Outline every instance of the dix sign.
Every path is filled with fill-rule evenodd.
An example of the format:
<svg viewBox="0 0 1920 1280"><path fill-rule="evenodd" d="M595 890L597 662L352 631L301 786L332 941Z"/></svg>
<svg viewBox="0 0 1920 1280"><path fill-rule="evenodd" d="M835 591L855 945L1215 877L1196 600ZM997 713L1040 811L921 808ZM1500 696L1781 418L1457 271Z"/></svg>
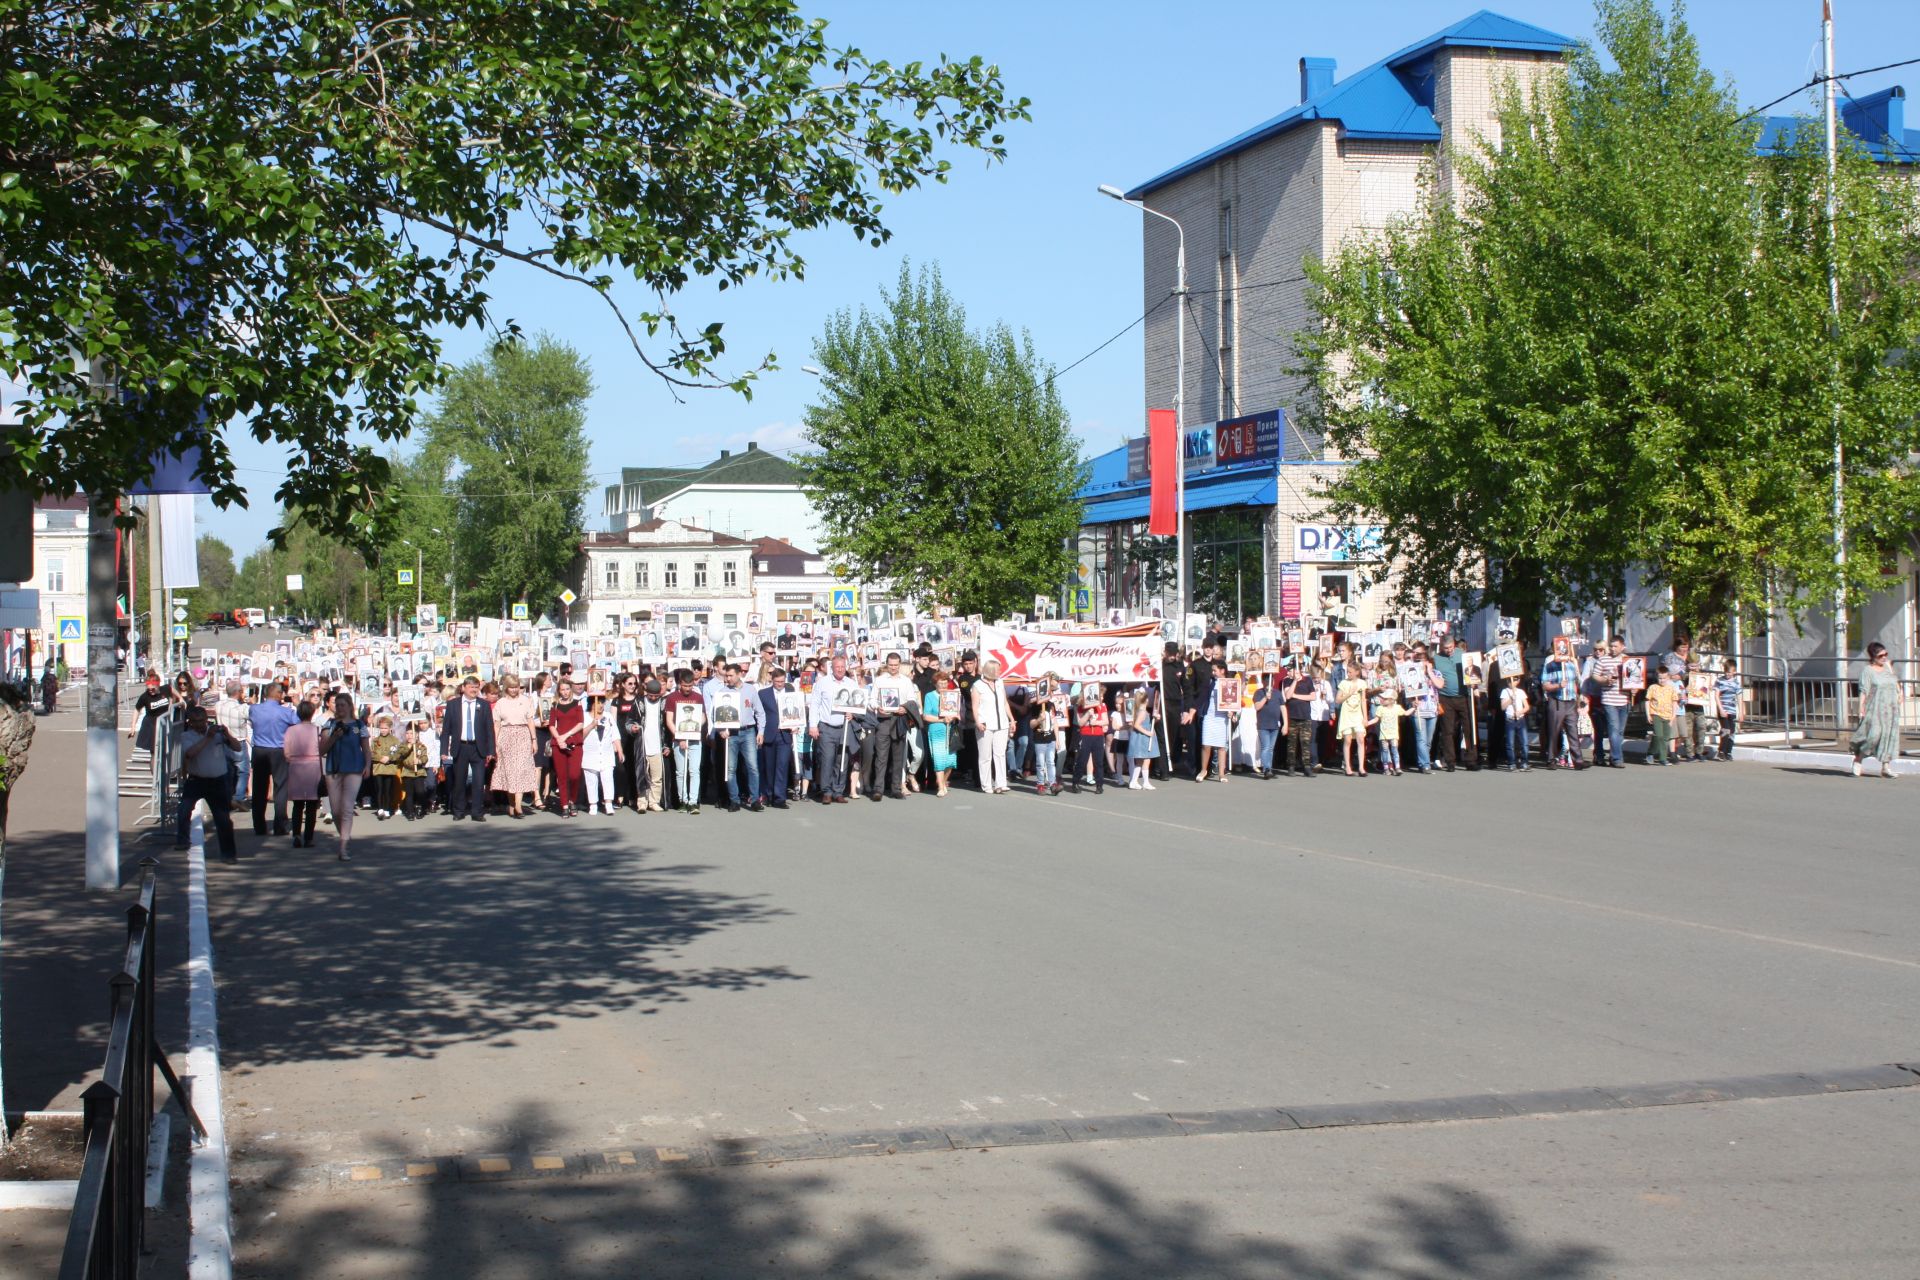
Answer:
<svg viewBox="0 0 1920 1280"><path fill-rule="evenodd" d="M1375 561L1381 558L1382 526L1338 526L1322 524L1297 524L1294 530L1294 560L1305 562L1348 562Z"/></svg>

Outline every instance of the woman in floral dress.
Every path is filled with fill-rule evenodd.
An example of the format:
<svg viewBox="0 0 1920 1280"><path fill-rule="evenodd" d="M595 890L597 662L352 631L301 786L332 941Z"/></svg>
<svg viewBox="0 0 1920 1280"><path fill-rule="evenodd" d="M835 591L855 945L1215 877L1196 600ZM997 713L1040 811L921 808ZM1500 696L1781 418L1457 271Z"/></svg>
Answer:
<svg viewBox="0 0 1920 1280"><path fill-rule="evenodd" d="M539 707L534 698L523 692L518 675L510 672L503 677L503 694L493 706L497 759L491 781L492 789L507 794L511 817L523 817L523 796L537 791L540 780L534 754L535 743L534 726Z"/></svg>
<svg viewBox="0 0 1920 1280"><path fill-rule="evenodd" d="M1899 681L1892 669L1887 648L1877 640L1867 647L1868 664L1861 676L1857 722L1851 740L1854 776L1864 776L1864 760L1870 757L1880 762L1880 777L1894 777L1890 764L1899 756L1901 691Z"/></svg>

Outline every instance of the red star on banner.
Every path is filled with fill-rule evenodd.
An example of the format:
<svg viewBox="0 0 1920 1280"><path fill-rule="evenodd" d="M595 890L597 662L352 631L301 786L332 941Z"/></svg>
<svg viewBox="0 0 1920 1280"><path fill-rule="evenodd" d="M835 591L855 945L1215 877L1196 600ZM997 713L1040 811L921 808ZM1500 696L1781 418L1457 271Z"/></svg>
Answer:
<svg viewBox="0 0 1920 1280"><path fill-rule="evenodd" d="M1024 646L1017 634L1009 636L1006 651L992 650L991 655L1002 665L1001 678L1006 679L1031 679L1026 669L1029 661L1040 650Z"/></svg>

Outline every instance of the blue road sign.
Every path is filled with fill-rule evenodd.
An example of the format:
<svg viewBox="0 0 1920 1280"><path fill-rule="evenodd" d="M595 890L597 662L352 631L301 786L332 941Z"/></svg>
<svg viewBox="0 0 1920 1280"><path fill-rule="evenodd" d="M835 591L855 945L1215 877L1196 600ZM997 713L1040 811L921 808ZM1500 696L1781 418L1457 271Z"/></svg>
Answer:
<svg viewBox="0 0 1920 1280"><path fill-rule="evenodd" d="M829 613L837 615L851 615L857 612L857 589L851 587L831 588L830 596Z"/></svg>
<svg viewBox="0 0 1920 1280"><path fill-rule="evenodd" d="M78 617L62 617L57 620L58 641L62 643L79 643L85 640L83 619Z"/></svg>

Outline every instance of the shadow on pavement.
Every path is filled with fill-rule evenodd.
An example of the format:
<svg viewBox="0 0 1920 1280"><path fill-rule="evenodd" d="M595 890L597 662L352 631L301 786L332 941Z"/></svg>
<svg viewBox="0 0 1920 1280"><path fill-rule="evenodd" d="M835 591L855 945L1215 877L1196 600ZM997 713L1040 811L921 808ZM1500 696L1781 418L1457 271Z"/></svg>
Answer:
<svg viewBox="0 0 1920 1280"><path fill-rule="evenodd" d="M126 911L138 898L141 858L151 855L161 862L156 907L160 920L158 1033L169 1054L184 1054L187 871L184 855L171 853L130 833L122 835L121 887L102 893L84 888L85 838L82 832L41 829L9 834L0 928L0 979L6 1108L15 1111L78 1108L78 1090L100 1075L106 1047L110 1001L108 981L120 965L126 944Z"/></svg>
<svg viewBox="0 0 1920 1280"><path fill-rule="evenodd" d="M1012 1191L997 1196L974 1169L894 1156L900 1177L886 1179L883 1194L862 1202L837 1163L628 1178L611 1177L313 1193L278 1188L272 1172L236 1190L237 1272L266 1280L378 1277L572 1280L615 1275L680 1278L774 1274L788 1280L901 1280L933 1274L965 1280L1589 1280L1608 1263L1605 1250L1584 1244L1529 1241L1492 1198L1457 1185L1437 1184L1380 1200L1366 1229L1309 1245L1225 1219L1203 1196L1155 1201L1089 1164L1091 1157L1053 1162L1045 1172L1048 1192L1021 1203ZM522 1131L541 1128L543 1116L522 1113L508 1127ZM978 1152L932 1157L930 1161L974 1161Z"/></svg>
<svg viewBox="0 0 1920 1280"><path fill-rule="evenodd" d="M479 1040L505 1046L516 1033L551 1028L557 1021L637 1008L646 1013L698 991L732 991L803 977L783 966L702 968L675 963L679 949L716 930L760 922L784 913L757 899L699 890L693 884L706 869L697 865L652 865L630 826L599 830L555 822L422 825L375 822L364 812L355 823L352 864L336 862L329 828L319 828L314 849L293 849L285 838L240 837L241 862L208 867L226 1068L232 1070L284 1062L432 1055L449 1045Z"/></svg>

